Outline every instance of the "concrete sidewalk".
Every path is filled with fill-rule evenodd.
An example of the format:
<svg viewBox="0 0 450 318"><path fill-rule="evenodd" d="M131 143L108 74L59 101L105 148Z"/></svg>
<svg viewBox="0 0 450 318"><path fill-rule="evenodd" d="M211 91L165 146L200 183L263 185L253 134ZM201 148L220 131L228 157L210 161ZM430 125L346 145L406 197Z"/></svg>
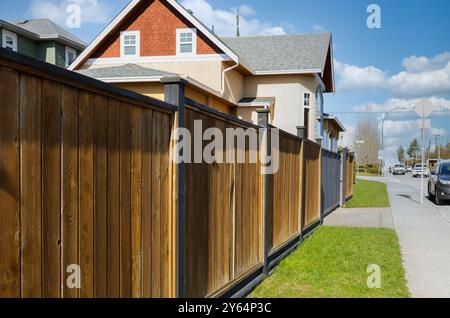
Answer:
<svg viewBox="0 0 450 318"><path fill-rule="evenodd" d="M324 221L324 225L327 226L350 227L379 228L386 228L393 229L394 227L393 221L392 212L390 208L359 208L349 209L341 208L329 215Z"/></svg>

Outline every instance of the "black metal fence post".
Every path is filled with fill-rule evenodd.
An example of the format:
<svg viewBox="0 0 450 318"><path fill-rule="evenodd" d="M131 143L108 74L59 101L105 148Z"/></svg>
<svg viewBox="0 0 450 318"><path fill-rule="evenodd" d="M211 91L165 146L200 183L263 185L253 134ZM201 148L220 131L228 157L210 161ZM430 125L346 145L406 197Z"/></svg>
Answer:
<svg viewBox="0 0 450 318"><path fill-rule="evenodd" d="M341 174L341 189L340 193L341 197L340 200L340 204L342 207L345 203L346 197L346 176L347 174L346 169L346 165L348 153L348 151L345 147L342 152L341 163L341 170L340 168Z"/></svg>
<svg viewBox="0 0 450 318"><path fill-rule="evenodd" d="M264 205L263 203L264 211L264 274L267 275L269 271L269 235L268 231L269 221L269 213L270 191L269 187L270 181L270 176L266 173L263 178L264 182L263 186L264 192L263 197ZM262 110L257 110L258 116L258 125L265 130L266 138L266 151L268 155L268 153L271 146L270 133L269 116L270 112L267 108Z"/></svg>

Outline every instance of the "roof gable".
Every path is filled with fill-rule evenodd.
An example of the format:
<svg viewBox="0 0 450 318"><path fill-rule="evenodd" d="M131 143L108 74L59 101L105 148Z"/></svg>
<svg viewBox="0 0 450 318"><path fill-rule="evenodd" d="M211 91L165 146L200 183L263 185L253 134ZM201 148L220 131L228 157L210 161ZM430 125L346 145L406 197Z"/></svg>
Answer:
<svg viewBox="0 0 450 318"><path fill-rule="evenodd" d="M187 26L191 26L196 28L198 32L197 33L207 44L212 46L219 50L238 63L238 56L205 26L184 8L175 0L133 0L102 32L88 47L74 62L69 68L71 70L78 69L90 56L98 55L98 51L107 50L101 46L106 46L117 45L117 31L120 35L120 31L123 24L127 24L129 19L133 21L132 16L141 14L144 12L139 8L144 8L156 2L160 2L161 4L172 8L173 12L178 14L185 22Z"/></svg>

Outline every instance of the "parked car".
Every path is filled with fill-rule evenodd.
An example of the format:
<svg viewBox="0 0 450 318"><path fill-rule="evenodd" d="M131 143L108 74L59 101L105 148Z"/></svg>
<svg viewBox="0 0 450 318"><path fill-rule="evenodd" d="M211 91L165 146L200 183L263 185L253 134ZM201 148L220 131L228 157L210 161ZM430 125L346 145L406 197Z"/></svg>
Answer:
<svg viewBox="0 0 450 318"><path fill-rule="evenodd" d="M412 166L407 166L406 168L406 172L409 173L411 173L413 170Z"/></svg>
<svg viewBox="0 0 450 318"><path fill-rule="evenodd" d="M436 165L435 169L433 169L430 175L428 186L428 192L430 199L434 199L436 205L440 205L445 200L450 200L450 161L448 160L446 161L442 161Z"/></svg>
<svg viewBox="0 0 450 318"><path fill-rule="evenodd" d="M405 175L406 173L406 169L405 165L401 164L397 164L396 166L395 164L393 171L393 175Z"/></svg>
<svg viewBox="0 0 450 318"><path fill-rule="evenodd" d="M425 163L422 167L422 164L416 164L413 170L412 175L414 178L423 176L425 177L429 177L430 173L430 172L427 165Z"/></svg>

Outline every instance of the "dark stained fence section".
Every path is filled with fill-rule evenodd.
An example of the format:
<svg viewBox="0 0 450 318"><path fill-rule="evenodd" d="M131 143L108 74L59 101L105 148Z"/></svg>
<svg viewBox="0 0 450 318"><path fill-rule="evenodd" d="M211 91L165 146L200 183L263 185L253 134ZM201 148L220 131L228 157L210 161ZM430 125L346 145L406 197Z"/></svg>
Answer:
<svg viewBox="0 0 450 318"><path fill-rule="evenodd" d="M338 154L322 148L322 177L321 188L322 214L322 218L328 215L337 208L340 204L340 182L341 176L340 174L341 156Z"/></svg>

